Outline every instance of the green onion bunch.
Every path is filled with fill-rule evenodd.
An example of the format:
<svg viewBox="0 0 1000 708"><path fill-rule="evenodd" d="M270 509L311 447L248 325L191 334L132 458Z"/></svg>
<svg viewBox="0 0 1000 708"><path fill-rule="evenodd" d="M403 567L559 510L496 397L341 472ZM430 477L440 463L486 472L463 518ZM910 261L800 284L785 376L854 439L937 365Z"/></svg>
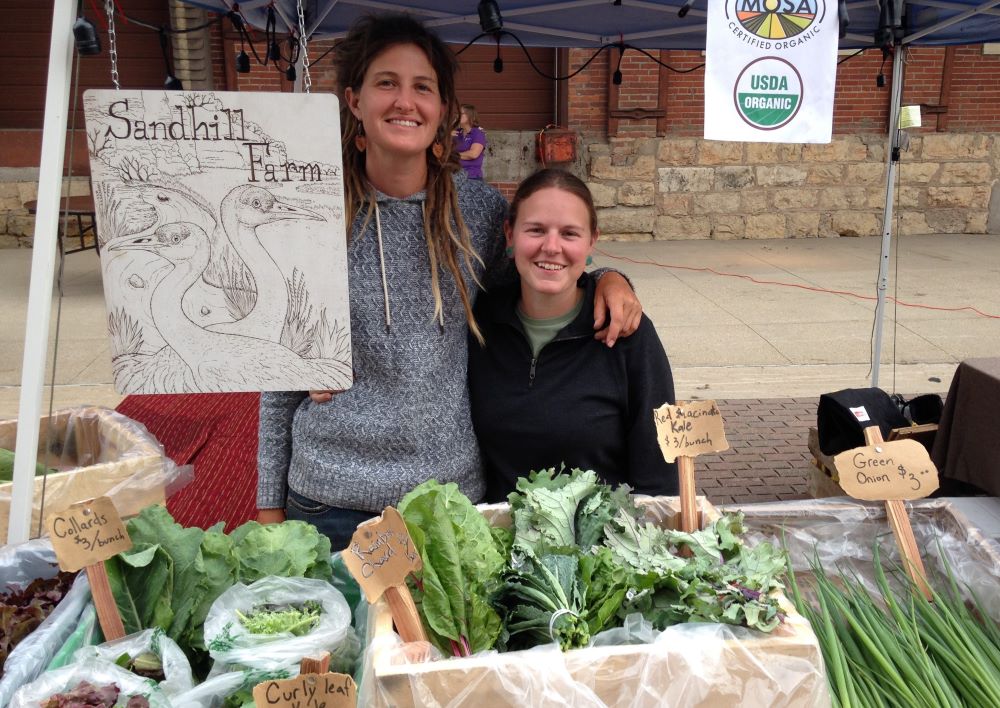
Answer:
<svg viewBox="0 0 1000 708"><path fill-rule="evenodd" d="M811 563L813 602L807 601L788 562L788 578L795 606L810 621L822 649L834 706L848 708L879 706L906 708L935 708L1000 706L1000 628L984 611L974 592L967 603L949 567L940 591L932 589L932 601L927 601L918 586L897 566L889 571L901 590L892 590L876 545L874 551L875 583L879 594L873 598L859 579L841 572L836 578L830 578L815 557Z"/></svg>

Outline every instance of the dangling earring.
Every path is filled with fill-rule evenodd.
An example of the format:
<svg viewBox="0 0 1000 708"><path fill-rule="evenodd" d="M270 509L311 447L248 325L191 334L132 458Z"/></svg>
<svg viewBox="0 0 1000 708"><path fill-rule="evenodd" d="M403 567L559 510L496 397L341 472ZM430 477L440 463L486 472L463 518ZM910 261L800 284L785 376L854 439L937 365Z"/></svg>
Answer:
<svg viewBox="0 0 1000 708"><path fill-rule="evenodd" d="M358 126L357 133L354 138L354 143L357 150L362 153L366 150L367 144L363 124L359 123Z"/></svg>
<svg viewBox="0 0 1000 708"><path fill-rule="evenodd" d="M591 255L588 255L586 259L585 264L587 266L589 266L593 264L593 259Z"/></svg>
<svg viewBox="0 0 1000 708"><path fill-rule="evenodd" d="M511 246L507 246L505 250L505 254L507 258L513 258L513 247Z"/></svg>
<svg viewBox="0 0 1000 708"><path fill-rule="evenodd" d="M431 148L432 153L439 162L441 161L444 153L444 147L441 142L436 140L433 144Z"/></svg>

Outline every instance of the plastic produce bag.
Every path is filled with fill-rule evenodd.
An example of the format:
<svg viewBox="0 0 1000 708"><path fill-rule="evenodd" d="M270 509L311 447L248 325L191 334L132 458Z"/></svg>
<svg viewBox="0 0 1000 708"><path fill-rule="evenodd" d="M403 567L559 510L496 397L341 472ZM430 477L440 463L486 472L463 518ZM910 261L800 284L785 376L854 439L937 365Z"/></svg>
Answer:
<svg viewBox="0 0 1000 708"><path fill-rule="evenodd" d="M178 708L221 708L229 698L231 706L253 706L252 695L253 687L262 682L272 680L280 680L293 677L298 675L298 666L292 666L288 668L269 671L254 670L236 671L219 674L211 677L191 690L173 698L174 705ZM238 695L244 702L231 697Z"/></svg>
<svg viewBox="0 0 1000 708"><path fill-rule="evenodd" d="M76 627L80 616L90 599L90 590L86 575L81 573L65 596L40 625L11 651L4 666L3 676L0 680L0 706L6 705L15 691L24 684L32 681L42 673L54 656ZM9 584L25 585L35 579L55 577L58 571L54 553L48 539L39 539L16 546L7 546L0 549L0 580L6 588Z"/></svg>
<svg viewBox="0 0 1000 708"><path fill-rule="evenodd" d="M10 703L8 708L38 708L42 701L55 694L71 690L82 681L98 686L116 684L120 690L117 706L124 706L131 695L142 695L148 699L150 708L171 708L171 704L154 682L140 677L112 663L97 659L90 659L83 662L73 664L41 675L37 680L18 689Z"/></svg>
<svg viewBox="0 0 1000 708"><path fill-rule="evenodd" d="M49 513L85 499L101 496L110 496L122 518L134 515L147 506L159 503L193 479L193 466L178 466L164 454L163 447L142 424L110 409L88 406L57 411L41 420L37 460L45 466L60 471L35 478L34 502L30 532L37 534L40 519ZM6 542L12 483L0 484L0 543ZM0 448L15 449L18 419L0 421ZM45 509L41 508L43 482Z"/></svg>
<svg viewBox="0 0 1000 708"><path fill-rule="evenodd" d="M342 593L352 613L361 602L362 593L359 585L351 574L343 560L341 552L339 551L331 555L331 565L333 576L331 584Z"/></svg>
<svg viewBox="0 0 1000 708"><path fill-rule="evenodd" d="M115 663L123 654L133 658L146 653L152 653L160 659L165 679L159 683L160 690L170 698L193 689L194 683L190 662L178 645L164 633L161 628L146 630L120 639L95 646L85 646L77 650L73 658L74 663L95 658Z"/></svg>
<svg viewBox="0 0 1000 708"><path fill-rule="evenodd" d="M77 650L84 646L88 646L97 643L102 639L97 621L96 610L93 604L88 604L80 616L77 626L63 645L56 653L48 665L46 670L50 671L65 666L74 662L74 656Z"/></svg>
<svg viewBox="0 0 1000 708"><path fill-rule="evenodd" d="M526 708L534 706L577 708L604 708L604 704L587 687L577 684L566 670L558 645L542 646L516 653L525 657L527 661L511 670L499 670L498 651L486 651L464 658L453 683L443 692L437 688L433 663L444 669L455 665L454 660L444 658L438 649L428 642L404 643L396 633L369 638L358 694L357 706L420 706L430 708L484 708ZM462 671L473 666L477 669Z"/></svg>
<svg viewBox="0 0 1000 708"><path fill-rule="evenodd" d="M735 626L709 623L682 623L658 632L640 615L631 615L623 626L597 634L591 647L562 652L557 643L509 653L483 652L464 658L443 658L433 645L417 642L406 644L394 633L376 635L370 640L359 696L358 706L421 706L450 708L580 706L599 708L657 708L661 706L705 707L734 706L753 708L830 706L830 700L820 650L806 620L796 614L770 635Z"/></svg>
<svg viewBox="0 0 1000 708"><path fill-rule="evenodd" d="M335 656L345 643L351 641L351 612L343 595L326 581L315 579L268 576L248 586L238 583L218 597L210 609L204 625L205 644L217 665L229 666L234 665L255 669L270 670L282 668L299 663L303 657L327 651ZM296 636L289 632L274 634L253 634L245 628L237 613L248 615L260 606L301 605L308 601L318 602L322 610L317 624L304 635Z"/></svg>
<svg viewBox="0 0 1000 708"><path fill-rule="evenodd" d="M898 564L902 562L886 516L884 503L855 501L846 497L803 501L740 505L748 531L748 542L768 541L786 546L794 570L808 572L810 561L815 557L828 572L835 573L840 569L853 573L872 592L876 591L872 561L873 543L880 542L882 559ZM945 499L925 499L904 504L932 586L945 580L949 566L959 586L975 592L988 615L1000 622L1000 594L995 590L1000 584L1000 545L975 528L954 504Z"/></svg>

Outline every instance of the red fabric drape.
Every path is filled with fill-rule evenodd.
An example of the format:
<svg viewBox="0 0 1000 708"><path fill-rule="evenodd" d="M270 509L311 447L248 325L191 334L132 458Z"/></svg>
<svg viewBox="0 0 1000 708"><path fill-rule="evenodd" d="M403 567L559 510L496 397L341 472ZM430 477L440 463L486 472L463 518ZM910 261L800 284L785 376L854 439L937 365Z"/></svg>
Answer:
<svg viewBox="0 0 1000 708"><path fill-rule="evenodd" d="M256 463L258 432L259 393L222 393L218 394L172 394L127 396L115 410L143 424L164 447L166 454L179 465L194 464L194 480L167 500L168 510L181 525L205 528L220 521L225 521L227 532L256 515Z"/></svg>

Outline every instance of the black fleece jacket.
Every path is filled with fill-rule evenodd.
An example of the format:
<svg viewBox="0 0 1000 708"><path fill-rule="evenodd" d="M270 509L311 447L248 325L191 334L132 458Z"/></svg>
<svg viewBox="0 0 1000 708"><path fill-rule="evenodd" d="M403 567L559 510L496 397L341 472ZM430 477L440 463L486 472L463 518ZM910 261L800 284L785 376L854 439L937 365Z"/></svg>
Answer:
<svg viewBox="0 0 1000 708"><path fill-rule="evenodd" d="M529 342L515 311L520 291L519 283L478 297L475 314L486 341L485 348L470 336L468 370L473 422L485 463L487 478L487 501L504 501L518 478L536 470L562 465L593 470L612 486L627 482L637 494L676 495L678 490L677 467L663 459L656 437L653 410L665 403L676 403L670 364L652 323L644 314L639 329L631 336L618 339L613 349L594 339L593 307L595 280L585 273L577 284L586 291L581 313L532 359Z"/></svg>

